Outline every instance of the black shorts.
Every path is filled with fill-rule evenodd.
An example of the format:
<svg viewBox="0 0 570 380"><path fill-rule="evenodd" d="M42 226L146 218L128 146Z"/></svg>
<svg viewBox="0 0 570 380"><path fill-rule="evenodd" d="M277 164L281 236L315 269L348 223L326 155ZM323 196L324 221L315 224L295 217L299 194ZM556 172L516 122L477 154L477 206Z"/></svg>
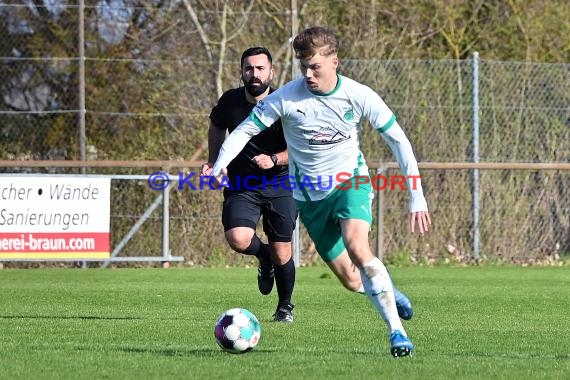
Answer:
<svg viewBox="0 0 570 380"><path fill-rule="evenodd" d="M237 227L247 227L255 229L262 215L263 217L263 230L268 238L269 242L291 242L297 216L297 211L295 202L290 191L260 190L250 190L246 191L228 191L224 193L224 199L222 215L222 222L224 227L224 231Z"/></svg>

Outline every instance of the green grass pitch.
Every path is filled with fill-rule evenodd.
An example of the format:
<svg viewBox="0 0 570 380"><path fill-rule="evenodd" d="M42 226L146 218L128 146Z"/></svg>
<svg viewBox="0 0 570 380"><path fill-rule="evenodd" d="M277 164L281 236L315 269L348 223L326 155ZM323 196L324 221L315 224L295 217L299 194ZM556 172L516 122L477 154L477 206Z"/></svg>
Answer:
<svg viewBox="0 0 570 380"><path fill-rule="evenodd" d="M271 322L276 302L276 292L264 297L257 292L256 268L210 269L33 269L0 271L0 377L6 379L261 379L265 378L320 379L570 379L570 273L567 267L530 268L514 267L422 267L390 268L396 283L411 299L415 309L414 319L403 323L416 346L414 356L396 359L390 356L386 328L365 296L347 292L325 267L299 268L294 296L295 321L292 325ZM262 327L261 341L254 351L240 355L232 355L221 351L214 341L213 324L220 313L232 307L245 307L257 315Z"/></svg>

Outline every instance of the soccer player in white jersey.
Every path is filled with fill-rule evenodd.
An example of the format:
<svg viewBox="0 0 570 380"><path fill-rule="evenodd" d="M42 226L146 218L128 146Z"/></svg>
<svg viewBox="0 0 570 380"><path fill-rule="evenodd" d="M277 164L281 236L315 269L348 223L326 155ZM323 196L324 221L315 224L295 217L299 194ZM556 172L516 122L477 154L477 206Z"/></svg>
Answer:
<svg viewBox="0 0 570 380"><path fill-rule="evenodd" d="M412 234L417 226L420 234L427 232L431 222L421 184L418 167L410 142L396 120L394 115L377 93L368 87L337 73L339 41L333 30L321 27L310 27L294 38L293 47L300 64L303 77L290 82L265 98L254 107L250 117L240 124L225 141L212 171L217 183L222 182L222 171L242 149L251 138L281 118L288 149L290 177L296 180L291 184L301 219L321 256L326 260L333 260L346 249L350 260L359 270L362 283L368 297L387 324L392 355L396 357L409 355L414 347L398 317L392 284L386 267L372 252L368 239L372 217L370 199L372 185L361 180L370 176L358 142L359 121L364 118L378 131L391 149L408 181L407 186L410 193L409 222Z"/></svg>

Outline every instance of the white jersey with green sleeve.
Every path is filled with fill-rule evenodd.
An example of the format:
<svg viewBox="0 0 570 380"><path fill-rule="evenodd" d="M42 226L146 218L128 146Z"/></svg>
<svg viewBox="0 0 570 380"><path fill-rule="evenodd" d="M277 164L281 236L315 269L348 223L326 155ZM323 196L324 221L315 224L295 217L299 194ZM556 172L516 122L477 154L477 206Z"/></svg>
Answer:
<svg viewBox="0 0 570 380"><path fill-rule="evenodd" d="M306 86L304 78L293 80L266 97L255 106L249 118L239 125L226 140L223 145L213 170L213 175L219 175L221 171L239 152L251 137L281 118L288 151L290 180L294 198L300 201L317 201L325 198L342 182L353 176L370 174L359 145L358 136L361 119L367 119L374 128L379 131L393 152L404 175L408 179L407 186L410 192L410 212L427 211L427 204L422 190L418 167L410 142L396 121L395 116L378 94L370 88L347 77L339 75L336 87L329 94L318 94L310 91Z"/></svg>

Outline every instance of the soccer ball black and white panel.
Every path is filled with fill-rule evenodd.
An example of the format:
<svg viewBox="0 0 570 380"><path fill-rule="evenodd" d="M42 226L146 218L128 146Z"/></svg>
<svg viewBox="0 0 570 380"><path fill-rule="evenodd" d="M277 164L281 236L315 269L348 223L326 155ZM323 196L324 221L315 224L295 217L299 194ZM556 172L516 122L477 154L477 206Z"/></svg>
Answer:
<svg viewBox="0 0 570 380"><path fill-rule="evenodd" d="M248 310L241 308L233 308L223 313L216 322L214 332L217 343L223 350L232 353L243 353L252 350L259 342L261 332L261 328L258 319Z"/></svg>

